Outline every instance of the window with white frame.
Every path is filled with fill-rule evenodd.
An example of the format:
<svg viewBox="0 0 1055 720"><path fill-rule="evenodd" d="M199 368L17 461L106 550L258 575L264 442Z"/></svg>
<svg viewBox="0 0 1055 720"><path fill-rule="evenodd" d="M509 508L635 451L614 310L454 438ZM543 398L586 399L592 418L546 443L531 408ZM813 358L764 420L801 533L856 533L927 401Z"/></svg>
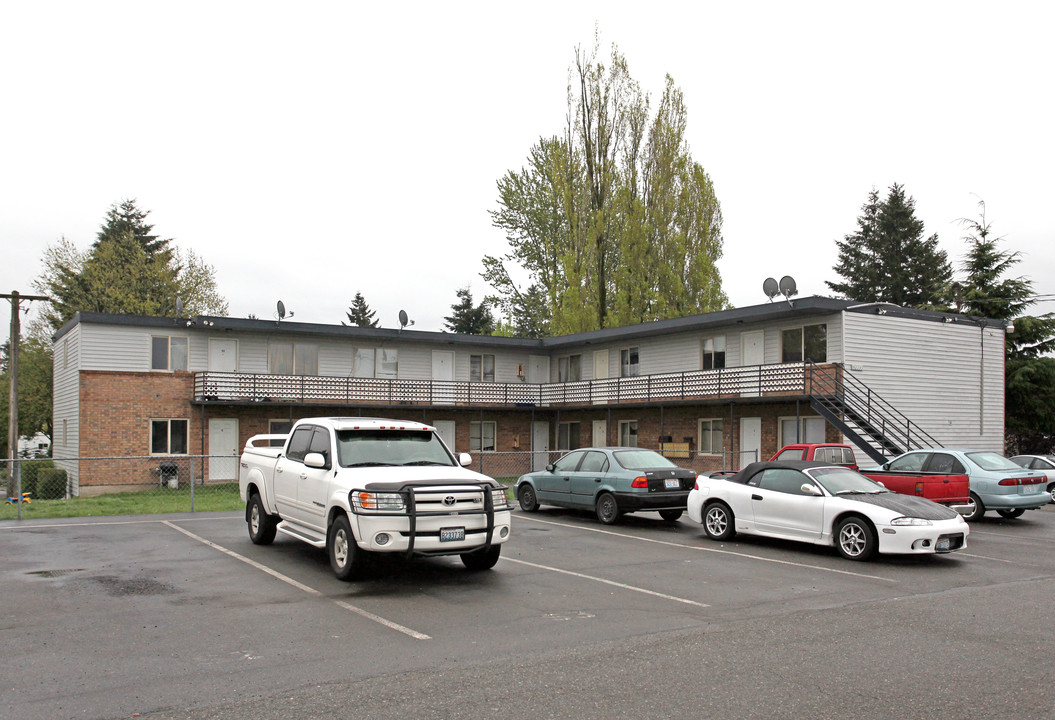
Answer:
<svg viewBox="0 0 1055 720"><path fill-rule="evenodd" d="M305 376L318 375L318 345L302 343L288 343L274 342L269 344L269 373L276 375L300 375Z"/></svg>
<svg viewBox="0 0 1055 720"><path fill-rule="evenodd" d="M626 447L637 447L638 443L638 438L637 434L638 428L637 420L619 421L619 445Z"/></svg>
<svg viewBox="0 0 1055 720"><path fill-rule="evenodd" d="M150 444L150 455L185 455L188 451L188 434L189 421L185 419L151 419Z"/></svg>
<svg viewBox="0 0 1055 720"><path fill-rule="evenodd" d="M723 335L704 339L702 350L702 370L722 369L726 367L726 337Z"/></svg>
<svg viewBox="0 0 1055 720"><path fill-rule="evenodd" d="M398 378L398 350L391 348L382 348L378 350L377 357L376 377L380 378L393 379Z"/></svg>
<svg viewBox="0 0 1055 720"><path fill-rule="evenodd" d="M491 451L495 450L496 423L493 421L475 421L470 423L470 452Z"/></svg>
<svg viewBox="0 0 1055 720"><path fill-rule="evenodd" d="M719 454L723 452L723 440L722 436L723 424L723 420L719 419L699 419L699 439L698 448L700 453L705 454Z"/></svg>
<svg viewBox="0 0 1055 720"><path fill-rule="evenodd" d="M638 376L640 371L639 364L639 348L635 347L627 348L621 350L621 362L620 369L621 377L631 377Z"/></svg>
<svg viewBox="0 0 1055 720"><path fill-rule="evenodd" d="M558 424L558 444L557 449L564 451L575 449L581 447L581 424L578 422L562 422Z"/></svg>
<svg viewBox="0 0 1055 720"><path fill-rule="evenodd" d="M577 382L582 380L582 355L572 355L558 358L558 382Z"/></svg>
<svg viewBox="0 0 1055 720"><path fill-rule="evenodd" d="M822 443L826 442L825 438L826 424L824 419L816 416L799 418L791 417L783 417L778 419L778 442L779 448L790 444L807 443Z"/></svg>
<svg viewBox="0 0 1055 720"><path fill-rule="evenodd" d="M353 360L353 376L361 378L373 378L375 375L375 350L372 348L357 348L354 353Z"/></svg>
<svg viewBox="0 0 1055 720"><path fill-rule="evenodd" d="M186 371L188 367L188 338L172 336L151 336L151 369L163 371Z"/></svg>
<svg viewBox="0 0 1055 720"><path fill-rule="evenodd" d="M781 362L786 363L809 362L822 363L827 361L827 329L826 324L816 324L795 328L789 328L782 331L781 338Z"/></svg>
<svg viewBox="0 0 1055 720"><path fill-rule="evenodd" d="M491 383L495 382L495 356L492 354L472 354L470 357L470 382L487 382Z"/></svg>

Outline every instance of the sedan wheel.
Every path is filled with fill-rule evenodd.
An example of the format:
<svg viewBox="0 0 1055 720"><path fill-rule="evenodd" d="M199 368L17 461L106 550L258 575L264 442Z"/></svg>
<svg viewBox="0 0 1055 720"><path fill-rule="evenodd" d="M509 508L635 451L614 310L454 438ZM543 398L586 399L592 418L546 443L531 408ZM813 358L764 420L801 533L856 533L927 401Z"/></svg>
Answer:
<svg viewBox="0 0 1055 720"><path fill-rule="evenodd" d="M1008 519L1012 519L1020 517L1025 511L1024 509L1020 508L1015 508L1013 509L1003 509L997 510L998 514L1002 517Z"/></svg>
<svg viewBox="0 0 1055 720"><path fill-rule="evenodd" d="M984 516L985 510L984 504L981 501L976 495L972 493L969 500L969 504L971 508L969 512L963 516L966 521L971 522L979 520Z"/></svg>
<svg viewBox="0 0 1055 720"><path fill-rule="evenodd" d="M870 524L861 517L849 517L839 523L836 530L836 546L842 556L852 560L867 560L875 553L877 545L874 532Z"/></svg>
<svg viewBox="0 0 1055 720"><path fill-rule="evenodd" d="M1051 502L1055 504L1055 483L1050 483L1047 489L1051 497Z"/></svg>
<svg viewBox="0 0 1055 720"><path fill-rule="evenodd" d="M708 537L714 540L727 540L735 534L735 523L733 513L724 503L715 502L708 505L704 511L703 520L704 530Z"/></svg>
<svg viewBox="0 0 1055 720"><path fill-rule="evenodd" d="M530 484L524 483L517 492L517 496L521 509L526 512L535 512L540 508L534 488Z"/></svg>
<svg viewBox="0 0 1055 720"><path fill-rule="evenodd" d="M616 499L612 494L606 492L602 494L597 498L596 505L596 513L599 520L604 524L609 525L613 524L618 520L620 513Z"/></svg>

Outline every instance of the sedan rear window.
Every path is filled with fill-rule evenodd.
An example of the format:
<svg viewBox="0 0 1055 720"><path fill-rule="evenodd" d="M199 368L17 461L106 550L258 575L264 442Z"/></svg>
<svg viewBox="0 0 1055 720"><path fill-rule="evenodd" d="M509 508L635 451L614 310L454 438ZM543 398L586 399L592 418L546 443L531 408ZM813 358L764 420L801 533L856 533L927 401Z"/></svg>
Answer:
<svg viewBox="0 0 1055 720"><path fill-rule="evenodd" d="M981 468L985 470L1018 470L1022 468L1006 458L994 452L973 452L966 454L969 459Z"/></svg>
<svg viewBox="0 0 1055 720"><path fill-rule="evenodd" d="M674 463L658 453L651 450L624 450L614 452L613 454L618 463L624 468L630 470L636 470L677 467Z"/></svg>

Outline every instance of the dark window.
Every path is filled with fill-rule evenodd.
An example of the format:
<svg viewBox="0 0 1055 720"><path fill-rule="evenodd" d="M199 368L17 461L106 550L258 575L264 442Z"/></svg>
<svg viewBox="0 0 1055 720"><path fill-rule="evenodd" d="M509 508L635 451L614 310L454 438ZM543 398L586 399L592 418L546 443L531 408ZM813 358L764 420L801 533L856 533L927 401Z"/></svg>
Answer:
<svg viewBox="0 0 1055 720"><path fill-rule="evenodd" d="M640 371L639 364L639 349L635 347L621 350L621 377L631 377L638 376Z"/></svg>
<svg viewBox="0 0 1055 720"><path fill-rule="evenodd" d="M494 354L470 355L470 381L475 382L495 382L495 357Z"/></svg>
<svg viewBox="0 0 1055 720"><path fill-rule="evenodd" d="M726 340L726 336L718 336L713 338L707 338L703 342L702 370L720 369L725 368Z"/></svg>
<svg viewBox="0 0 1055 720"><path fill-rule="evenodd" d="M826 324L817 324L798 328L790 328L782 331L781 341L781 363L796 363L805 360L817 363L826 362L827 339Z"/></svg>
<svg viewBox="0 0 1055 720"><path fill-rule="evenodd" d="M560 423L558 426L558 450L569 450L581 447L581 426L579 422L571 422L567 423Z"/></svg>
<svg viewBox="0 0 1055 720"><path fill-rule="evenodd" d="M902 472L916 472L921 471L926 460L928 459L929 453L920 452L922 453L911 453L901 457L891 462L889 466L889 471Z"/></svg>
<svg viewBox="0 0 1055 720"><path fill-rule="evenodd" d="M329 467L330 457L330 437L329 432L326 428L317 427L314 432L307 452L312 452L322 454L326 462L326 466Z"/></svg>
<svg viewBox="0 0 1055 720"><path fill-rule="evenodd" d="M602 473L606 472L608 465L608 460L604 453L592 451L587 453L579 469L580 472L597 472Z"/></svg>
<svg viewBox="0 0 1055 720"><path fill-rule="evenodd" d="M283 434L288 435L291 431L293 422L286 420L271 420L269 423L269 429L268 434L275 434L273 435ZM272 440L268 442L270 447L284 447L285 441L281 440Z"/></svg>
<svg viewBox="0 0 1055 720"><path fill-rule="evenodd" d="M558 382L576 382L582 380L581 371L581 355L564 356L558 359Z"/></svg>
<svg viewBox="0 0 1055 720"><path fill-rule="evenodd" d="M805 483L812 483L809 478L797 471L789 469L772 468L763 471L762 476L759 481L759 487L765 489L791 494L802 495L801 486Z"/></svg>
<svg viewBox="0 0 1055 720"><path fill-rule="evenodd" d="M157 419L151 421L151 454L188 454L188 419Z"/></svg>
<svg viewBox="0 0 1055 720"><path fill-rule="evenodd" d="M303 462L304 457L308 451L310 445L314 427L310 426L300 426L294 432L289 443L286 455L289 459Z"/></svg>

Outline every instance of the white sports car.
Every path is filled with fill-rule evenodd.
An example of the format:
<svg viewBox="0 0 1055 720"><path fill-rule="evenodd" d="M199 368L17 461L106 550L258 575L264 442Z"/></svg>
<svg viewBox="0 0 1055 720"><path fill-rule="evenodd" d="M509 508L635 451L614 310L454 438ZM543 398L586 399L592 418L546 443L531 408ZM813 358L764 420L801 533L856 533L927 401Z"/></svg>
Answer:
<svg viewBox="0 0 1055 720"><path fill-rule="evenodd" d="M687 500L688 515L693 521L702 523L707 536L716 540L727 540L738 532L835 546L843 557L854 560L866 560L878 552L907 554L946 553L964 549L969 531L968 525L957 512L924 498L890 492L880 484L846 467L814 462L778 461L752 463L733 476L699 477Z"/></svg>

